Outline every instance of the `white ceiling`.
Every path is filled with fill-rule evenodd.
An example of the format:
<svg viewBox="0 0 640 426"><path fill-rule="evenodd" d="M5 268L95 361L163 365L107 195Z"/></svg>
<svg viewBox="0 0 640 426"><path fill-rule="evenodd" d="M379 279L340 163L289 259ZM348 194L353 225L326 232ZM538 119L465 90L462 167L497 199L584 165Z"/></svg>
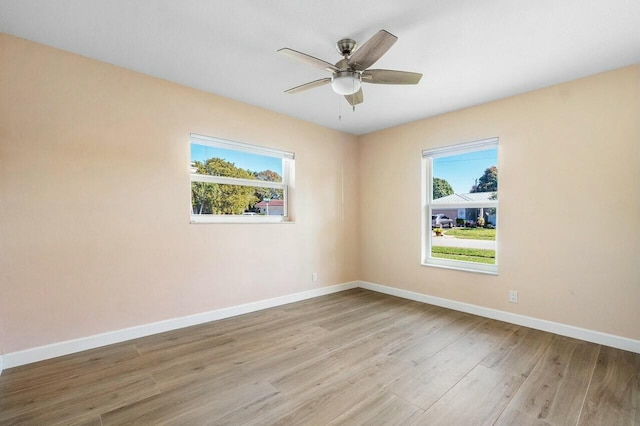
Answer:
<svg viewBox="0 0 640 426"><path fill-rule="evenodd" d="M275 111L349 133L362 134L640 62L640 0L326 0L321 2L242 0L0 0L0 31ZM294 95L282 93L285 89L330 75L276 53L280 47L290 47L333 63L341 59L334 47L336 40L349 37L362 43L380 29L385 29L399 37L395 45L373 67L419 72L425 74L418 86L364 85L364 102L353 112L344 99L325 86Z"/></svg>

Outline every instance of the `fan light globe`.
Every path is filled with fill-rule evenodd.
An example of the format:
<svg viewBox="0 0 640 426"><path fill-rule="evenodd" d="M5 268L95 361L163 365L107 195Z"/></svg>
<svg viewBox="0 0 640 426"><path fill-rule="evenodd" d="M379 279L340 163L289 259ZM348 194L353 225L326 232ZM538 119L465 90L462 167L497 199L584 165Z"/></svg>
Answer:
<svg viewBox="0 0 640 426"><path fill-rule="evenodd" d="M361 86L361 77L358 72L350 71L341 71L335 73L332 80L331 86L335 93L342 95L351 95L359 91Z"/></svg>

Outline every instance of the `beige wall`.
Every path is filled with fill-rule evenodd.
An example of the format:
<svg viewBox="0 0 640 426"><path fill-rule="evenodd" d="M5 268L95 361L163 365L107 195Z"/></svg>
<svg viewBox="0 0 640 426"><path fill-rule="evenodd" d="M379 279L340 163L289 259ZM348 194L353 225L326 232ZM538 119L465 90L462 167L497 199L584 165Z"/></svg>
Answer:
<svg viewBox="0 0 640 426"><path fill-rule="evenodd" d="M264 110L5 35L0 35L0 354L162 320L355 280L359 277L357 258L358 143L355 137ZM189 132L247 142L296 152L296 224L241 225L237 224L189 225ZM311 283L311 272L319 273L319 282Z"/></svg>
<svg viewBox="0 0 640 426"><path fill-rule="evenodd" d="M360 216L360 263L362 280L627 337L640 340L640 198L640 124L639 68L634 66L370 134L360 138L360 206L368 212ZM420 163L422 149L494 137L500 137L499 156L500 185L499 276L492 276L421 266L420 193ZM510 304L507 300L508 289L520 291L520 304Z"/></svg>
<svg viewBox="0 0 640 426"><path fill-rule="evenodd" d="M5 35L0 35L0 354L358 279L633 338L640 339L639 154L639 74L635 66L356 138L278 114ZM426 148L491 137L500 137L500 202L499 277L420 266L420 152ZM188 133L192 132L262 145L296 152L296 224L281 225L189 225ZM540 230L541 212L564 221ZM507 304L507 289L520 290L520 304ZM311 283L311 272L319 272L319 283ZM602 220L614 211L614 221Z"/></svg>

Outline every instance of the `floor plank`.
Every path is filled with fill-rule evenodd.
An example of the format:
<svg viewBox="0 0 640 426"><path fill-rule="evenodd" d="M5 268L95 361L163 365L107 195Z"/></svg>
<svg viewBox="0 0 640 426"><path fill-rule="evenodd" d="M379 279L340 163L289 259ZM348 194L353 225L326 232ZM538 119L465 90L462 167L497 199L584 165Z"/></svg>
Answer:
<svg viewBox="0 0 640 426"><path fill-rule="evenodd" d="M374 394L412 366L389 357L381 357L376 361L367 362L364 369L355 368L347 372L343 377L329 381L323 386L307 388L307 392L301 394L304 403L283 416L276 419L273 424L281 425L302 424L326 424L336 419L341 413L345 412L355 405L362 401L363 395ZM264 424L261 418L254 424Z"/></svg>
<svg viewBox="0 0 640 426"><path fill-rule="evenodd" d="M239 408L231 411L217 418L214 423L218 426L231 426L257 424L258 425L266 425L273 424L278 413L287 412L295 407L295 402L290 396L280 393L275 393L258 399Z"/></svg>
<svg viewBox="0 0 640 426"><path fill-rule="evenodd" d="M239 382L227 377L222 380L207 380L193 381L183 386L172 389L151 397L106 413L102 415L103 425L140 424L200 424L220 416L255 400L276 393L275 389L267 383L247 381Z"/></svg>
<svg viewBox="0 0 640 426"><path fill-rule="evenodd" d="M173 331L3 371L0 377L0 425L27 424L119 425L124 424L205 424L230 425L316 424L479 424L555 425L568 424L639 425L638 391L640 355L603 347L518 326L364 290L356 289Z"/></svg>
<svg viewBox="0 0 640 426"><path fill-rule="evenodd" d="M117 382L123 378L141 374L145 377L150 378L148 375L144 376L144 364L138 359L110 369L103 369L88 373L73 376L34 387L30 387L20 391L3 395L0 401L0 422L31 412L46 409L55 405L66 404L75 399L81 399L86 397L88 393L94 393L100 389L110 390L118 386Z"/></svg>
<svg viewBox="0 0 640 426"><path fill-rule="evenodd" d="M504 339L514 332L515 326L491 320L486 320L475 328L473 333L468 334L418 365L414 371L408 371L386 389L425 410L429 409L433 404L466 375Z"/></svg>
<svg viewBox="0 0 640 426"><path fill-rule="evenodd" d="M343 326L332 331L330 335L324 336L316 340L316 344L329 350L333 350L338 348L355 340L371 334L377 330L393 326L393 317L405 313L414 309L408 301L400 299L392 302L390 307L386 307L358 321L350 322L344 322Z"/></svg>
<svg viewBox="0 0 640 426"><path fill-rule="evenodd" d="M594 344L560 336L555 336L545 355L531 373L498 420L495 425L532 424L573 425L577 423L580 412L589 384L600 347Z"/></svg>
<svg viewBox="0 0 640 426"><path fill-rule="evenodd" d="M602 346L578 424L579 425L601 425L605 424L612 425L640 425L640 354L619 350Z"/></svg>
<svg viewBox="0 0 640 426"><path fill-rule="evenodd" d="M340 425L360 425L381 426L406 425L411 423L419 417L423 412L421 409L397 397L391 393L384 390L366 399L341 415L329 424L333 426Z"/></svg>
<svg viewBox="0 0 640 426"><path fill-rule="evenodd" d="M514 375L520 375L527 377L544 354L551 343L553 335L542 331L525 328L520 328L513 333L499 348L488 355L480 364Z"/></svg>
<svg viewBox="0 0 640 426"><path fill-rule="evenodd" d="M80 353L56 358L6 370L0 376L0 395L16 392L33 387L115 366L140 357L136 347L130 343L123 345L114 345L82 352Z"/></svg>
<svg viewBox="0 0 640 426"><path fill-rule="evenodd" d="M416 424L433 425L492 425L501 413L524 380L522 376L515 376L488 368L482 365L478 365L472 370L421 416L417 419Z"/></svg>
<svg viewBox="0 0 640 426"><path fill-rule="evenodd" d="M448 312L433 322L434 326L429 333L424 334L410 347L394 353L394 356L417 365L423 362L428 358L469 333L483 321L481 317L455 312Z"/></svg>
<svg viewBox="0 0 640 426"><path fill-rule="evenodd" d="M91 385L62 392L47 403L38 405L6 420L8 424L43 425L66 424L80 424L94 420L96 416L117 408L134 405L139 401L153 395L159 395L160 391L152 378L146 374L135 374L116 378L96 385ZM4 419L1 423L5 423Z"/></svg>

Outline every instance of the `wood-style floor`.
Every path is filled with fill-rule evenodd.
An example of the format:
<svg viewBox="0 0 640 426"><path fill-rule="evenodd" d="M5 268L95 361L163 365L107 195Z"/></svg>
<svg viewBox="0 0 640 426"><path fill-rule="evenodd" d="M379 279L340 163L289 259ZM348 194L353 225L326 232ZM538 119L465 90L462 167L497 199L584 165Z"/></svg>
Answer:
<svg viewBox="0 0 640 426"><path fill-rule="evenodd" d="M0 378L0 424L50 425L55 424L113 425L117 424L236 425L300 424L309 425L341 424L392 425L424 424L433 425L640 425L639 391L640 355L424 304L357 289L237 317L165 333L4 371Z"/></svg>

